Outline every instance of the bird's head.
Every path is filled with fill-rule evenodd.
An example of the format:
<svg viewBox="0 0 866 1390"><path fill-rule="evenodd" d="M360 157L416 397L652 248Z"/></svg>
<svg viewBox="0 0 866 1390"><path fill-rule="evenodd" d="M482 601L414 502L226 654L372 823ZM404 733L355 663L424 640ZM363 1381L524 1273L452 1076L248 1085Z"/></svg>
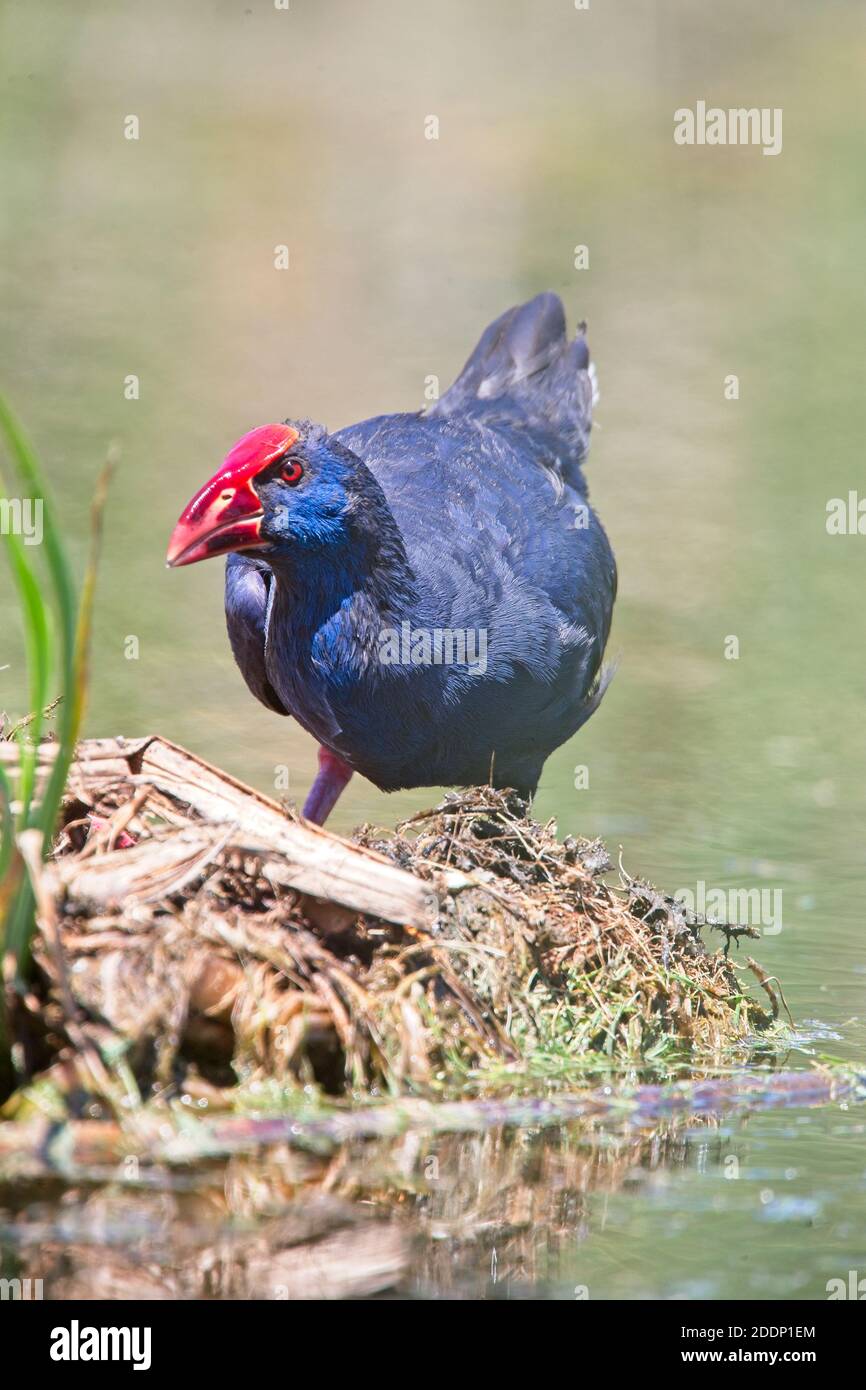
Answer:
<svg viewBox="0 0 866 1390"><path fill-rule="evenodd" d="M273 557L281 550L329 546L344 532L356 502L359 470L366 472L358 459L334 441L320 427L287 423L262 425L242 437L229 452L219 470L194 496L182 513L171 536L166 563L173 568L231 552L256 550Z"/></svg>

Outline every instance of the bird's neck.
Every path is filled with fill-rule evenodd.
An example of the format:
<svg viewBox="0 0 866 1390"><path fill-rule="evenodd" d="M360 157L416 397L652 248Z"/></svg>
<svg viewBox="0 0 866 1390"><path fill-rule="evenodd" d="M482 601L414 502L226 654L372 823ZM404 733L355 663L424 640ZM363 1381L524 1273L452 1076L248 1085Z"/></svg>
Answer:
<svg viewBox="0 0 866 1390"><path fill-rule="evenodd" d="M379 628L396 625L413 614L418 602L418 590L400 531L382 490L366 467L359 460L353 472L350 505L338 521L309 543L300 544L296 541L267 554L276 579L274 619L302 638L351 624L356 642L377 642Z"/></svg>

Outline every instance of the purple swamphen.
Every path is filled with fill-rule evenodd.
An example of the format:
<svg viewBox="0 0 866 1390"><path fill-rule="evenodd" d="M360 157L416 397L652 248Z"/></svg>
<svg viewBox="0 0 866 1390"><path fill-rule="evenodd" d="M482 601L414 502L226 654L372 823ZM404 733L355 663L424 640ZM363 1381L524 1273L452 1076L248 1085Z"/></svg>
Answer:
<svg viewBox="0 0 866 1390"><path fill-rule="evenodd" d="M167 563L176 567L227 552L225 606L231 648L252 694L278 714L291 714L320 742L319 771L303 809L307 817L322 824L354 770L384 790L430 785L492 784L534 794L545 759L587 720L599 703L605 684L601 666L616 592L616 563L602 526L589 506L581 465L589 445L594 382L583 332L569 343L560 298L548 292L505 313L488 327L454 385L425 412L383 415L332 433L305 420L261 426L243 437L181 515L170 542Z"/></svg>

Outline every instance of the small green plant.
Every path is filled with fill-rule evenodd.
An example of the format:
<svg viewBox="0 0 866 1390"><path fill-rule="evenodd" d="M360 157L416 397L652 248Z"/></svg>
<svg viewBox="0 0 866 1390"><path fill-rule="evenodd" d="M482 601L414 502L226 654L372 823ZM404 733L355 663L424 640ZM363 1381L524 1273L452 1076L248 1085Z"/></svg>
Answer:
<svg viewBox="0 0 866 1390"><path fill-rule="evenodd" d="M10 1071L12 1052L11 1003L27 982L35 922L33 888L16 840L21 831L35 829L41 834L43 855L50 851L59 809L82 718L87 684L87 665L101 521L110 470L108 464L101 474L93 504L90 554L79 598L55 511L35 453L4 399L0 396L0 438L13 469L18 489L42 509L42 545L29 548L11 526L5 528L6 548L20 603L27 663L29 716L10 731L18 746L16 786L0 759L0 952L2 956L2 989L0 993L0 1070ZM54 761L39 785L39 746L51 699L58 705ZM9 497L5 477L0 467L0 496Z"/></svg>

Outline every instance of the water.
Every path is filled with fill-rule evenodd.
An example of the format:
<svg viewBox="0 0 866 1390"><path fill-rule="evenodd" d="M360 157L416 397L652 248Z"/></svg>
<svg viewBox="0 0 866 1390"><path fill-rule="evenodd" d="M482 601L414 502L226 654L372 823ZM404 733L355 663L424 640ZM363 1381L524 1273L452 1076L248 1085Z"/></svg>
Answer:
<svg viewBox="0 0 866 1390"><path fill-rule="evenodd" d="M486 323L506 306L549 286L563 294L571 321L586 317L603 389L588 471L594 499L615 546L622 581L611 645L620 667L599 715L546 765L537 808L567 832L603 835L629 868L668 888L778 889L783 928L749 947L782 985L796 1021L818 1020L812 1051L863 1061L866 967L861 898L864 863L864 537L827 535L826 502L866 487L861 342L866 307L863 71L866 17L859 5L631 3L579 12L562 2L294 4L287 15L266 5L51 6L11 1L0 15L3 339L0 380L40 449L60 500L69 546L81 560L91 484L111 440L123 451L107 520L88 732L162 732L268 790L283 764L300 799L316 766L312 742L248 698L224 640L218 566L166 573L163 549L179 510L237 436L260 421L305 413L334 427L382 410L420 407L429 375L448 383ZM446 1142L439 1187L425 1188L423 1155L351 1158L343 1211L367 1217L369 1201L419 1238L398 1278L415 1292L626 1295L823 1297L827 1279L866 1269L862 1111L774 1112L619 1148L577 1130ZM676 147L672 112L699 101L783 108L783 149ZM339 830L369 818L389 823L431 801L426 789L388 799L356 778L333 820ZM24 713L23 659L9 583L1 581L0 707ZM180 1203L193 1246L232 1212L210 1202L207 1187ZM267 1225L302 1188L277 1186L281 1198L255 1215ZM290 246L290 270L273 269L275 245ZM127 115L139 116L140 140L123 138ZM589 247L589 269L574 269L575 246ZM428 115L439 115L439 140L424 139ZM122 1246L131 1260L147 1240L139 1233ZM739 400L724 399L728 375L739 377ZM128 376L139 377L139 399L123 398Z"/></svg>

